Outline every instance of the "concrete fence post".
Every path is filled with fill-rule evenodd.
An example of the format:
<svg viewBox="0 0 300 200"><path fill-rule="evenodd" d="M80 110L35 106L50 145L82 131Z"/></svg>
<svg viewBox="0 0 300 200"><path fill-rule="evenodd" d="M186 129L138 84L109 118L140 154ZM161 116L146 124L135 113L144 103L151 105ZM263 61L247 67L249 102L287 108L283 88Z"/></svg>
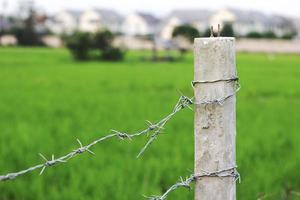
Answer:
<svg viewBox="0 0 300 200"><path fill-rule="evenodd" d="M236 100L235 95L237 74L236 74L235 51L235 39L230 37L213 37L209 38L196 38L194 44L194 76L195 108L195 124L194 128L195 140L195 175L225 170L226 174L235 174L236 161L235 148L236 126ZM195 196L195 200L236 200L236 188L235 181L236 177L228 175L221 177L216 175L202 177L196 180Z"/></svg>

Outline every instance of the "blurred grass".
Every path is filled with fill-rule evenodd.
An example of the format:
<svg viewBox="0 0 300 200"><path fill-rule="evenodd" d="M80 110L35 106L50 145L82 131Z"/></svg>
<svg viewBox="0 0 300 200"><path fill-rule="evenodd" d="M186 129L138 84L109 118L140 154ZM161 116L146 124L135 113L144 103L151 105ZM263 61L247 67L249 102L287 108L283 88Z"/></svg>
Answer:
<svg viewBox="0 0 300 200"><path fill-rule="evenodd" d="M170 112L179 95L178 90L191 97L193 93L190 83L193 77L193 63L192 54L187 55L184 60L174 63L153 63L139 60L139 57L150 52L129 52L125 62L110 63L102 62L81 62L75 63L64 49L55 50L38 48L0 48L0 174L22 169L40 162L39 152L49 157L53 154L59 156L77 147L76 138L86 143L96 138L107 134L111 128L124 131L132 132L145 127L145 120L156 121ZM300 191L300 113L300 55L237 54L237 62L239 75L241 79L242 89L238 95L237 116L237 160L242 178L242 183L237 186L238 199L251 200L266 195L266 199L300 199L289 191ZM140 160L135 157L146 141L146 137L131 141L108 140L92 149L97 154L94 158L87 154L72 160L66 165L48 169L41 177L35 172L10 182L0 183L0 200L45 199L143 199L142 195L160 194L169 186L178 180L179 176L189 175L193 169L193 112L184 109L167 126L164 134L159 137ZM181 189L171 194L169 199L193 199L193 192Z"/></svg>

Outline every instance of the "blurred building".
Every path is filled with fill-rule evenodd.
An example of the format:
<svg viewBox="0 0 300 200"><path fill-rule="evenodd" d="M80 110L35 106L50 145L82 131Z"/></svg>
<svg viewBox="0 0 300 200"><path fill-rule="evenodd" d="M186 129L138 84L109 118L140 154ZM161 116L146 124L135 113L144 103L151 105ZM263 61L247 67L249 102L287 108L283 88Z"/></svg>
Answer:
<svg viewBox="0 0 300 200"><path fill-rule="evenodd" d="M212 12L207 10L192 10L186 9L188 10L175 10L170 13L162 22L160 26L160 37L165 40L169 40L172 39L172 34L175 27L184 24L188 24L192 25L196 28L201 32L205 30L209 25L209 21L210 17L212 14Z"/></svg>
<svg viewBox="0 0 300 200"><path fill-rule="evenodd" d="M122 31L125 35L129 35L133 36L138 35L149 35L156 34L158 30L158 28L160 21L158 18L151 14L138 12L139 13L134 13L127 16L126 16L122 25Z"/></svg>
<svg viewBox="0 0 300 200"><path fill-rule="evenodd" d="M35 29L37 32L38 33L42 34L46 34L48 33L48 29L47 22L48 18L46 14L40 13L38 13L34 15L34 23Z"/></svg>
<svg viewBox="0 0 300 200"><path fill-rule="evenodd" d="M213 13L210 17L209 22L210 26L217 27L219 23L222 27L223 26L226 24L235 24L236 21L239 16L236 16L234 13L227 9L223 9Z"/></svg>
<svg viewBox="0 0 300 200"><path fill-rule="evenodd" d="M249 33L250 32L258 32L260 33L270 31L274 32L276 35L281 36L286 33L289 33L295 30L292 20L286 17L275 15L267 15L261 12L256 11L252 11L233 9L227 9L224 11L220 11L215 14L216 15L221 12L226 12L231 14L233 18L231 22L232 22L234 29L235 32L239 35L243 36ZM226 18L224 15L224 18L220 17L219 21L215 21L214 23L218 23L222 24L226 23Z"/></svg>
<svg viewBox="0 0 300 200"><path fill-rule="evenodd" d="M121 32L121 26L123 18L120 14L113 10L105 9L91 9L93 10L84 11L80 17L80 24L79 28L81 31L94 32L95 32L100 29L107 29L113 32Z"/></svg>
<svg viewBox="0 0 300 200"><path fill-rule="evenodd" d="M82 13L81 11L73 10L65 10L58 13L53 16L48 18L47 22L47 26L50 30L52 32L56 34L70 34L77 30L78 30L79 26L80 18Z"/></svg>
<svg viewBox="0 0 300 200"><path fill-rule="evenodd" d="M127 48L140 49L151 49L153 45L153 40L155 39L156 46L161 47L172 48L175 42L178 47L178 41L172 40L172 34L175 27L180 25L189 24L198 29L200 33L204 33L212 24L216 30L219 23L222 27L226 24L232 24L236 36L245 36L251 32L263 33L262 35L269 31L274 32L278 37L298 32L297 38L300 39L300 20L277 15L268 15L258 11L228 8L214 11L210 10L196 9L183 9L171 11L167 16L160 19L151 14L147 13L138 12L123 16L114 10L108 9L92 9L84 11L72 10L64 10L50 17L43 15L38 15L36 21L36 31L41 32L48 29L53 33L58 35L65 34L71 34L77 30L87 32L95 32L102 29L107 29L115 33L122 33L117 38L115 43L119 46L123 46ZM54 47L61 46L61 42L59 38L49 37L45 37L43 41L49 45ZM8 22L0 17L0 28L5 29L9 26ZM251 42L244 40L244 44Z"/></svg>
<svg viewBox="0 0 300 200"><path fill-rule="evenodd" d="M293 19L293 23L296 29L297 34L296 39L300 40L300 19Z"/></svg>
<svg viewBox="0 0 300 200"><path fill-rule="evenodd" d="M216 28L218 23L222 25L229 23L233 25L234 30L237 35L243 36L251 32L259 32L259 33L271 31L279 36L298 30L294 20L289 18L277 15L267 15L261 12L228 8L216 11L191 9L181 10L174 10L164 18L160 19L151 14L147 13L138 12L130 14L124 17L116 11L108 9L93 9L85 11L66 10L58 13L51 17L47 21L47 25L52 32L57 34L61 34L65 33L69 34L77 30L90 32L94 32L100 29L107 29L113 32L121 32L127 35L135 36L136 35L151 35L155 34L163 40L168 40L172 39L172 32L176 26L184 24L189 24L197 28L200 32L204 32L211 24Z"/></svg>
<svg viewBox="0 0 300 200"><path fill-rule="evenodd" d="M176 10L171 12L163 21L160 27L160 37L169 41L172 37L172 33L175 27L179 25L186 24L192 25L196 28L201 32L204 32L208 27L212 25L216 28L219 23L222 27L225 24L232 24L235 32L238 35L243 36L251 32L257 32L261 33L269 31L273 31L276 35L281 36L285 34L290 33L295 31L295 27L292 19L286 17L275 15L267 15L261 12L255 11L249 11L234 9L222 9L214 12L207 10Z"/></svg>

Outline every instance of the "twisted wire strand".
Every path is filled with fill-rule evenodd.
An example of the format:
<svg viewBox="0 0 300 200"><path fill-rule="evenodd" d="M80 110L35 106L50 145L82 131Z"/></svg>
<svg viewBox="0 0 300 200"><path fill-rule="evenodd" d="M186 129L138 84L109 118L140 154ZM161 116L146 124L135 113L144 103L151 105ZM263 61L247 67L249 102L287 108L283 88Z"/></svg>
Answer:
<svg viewBox="0 0 300 200"><path fill-rule="evenodd" d="M237 77L232 77L234 78L221 79L217 80L205 81L192 81L192 85L193 87L197 84L215 83L218 82L225 82L229 83L231 82L235 82L235 88L234 92L231 93L223 97L217 99L209 100L205 100L198 102L194 102L195 105L206 104L218 104L222 106L226 100L236 95L236 93L238 93L241 88L241 86L239 82L239 78Z"/></svg>
<svg viewBox="0 0 300 200"><path fill-rule="evenodd" d="M202 178L207 177L219 177L217 178L231 177L235 179L232 181L236 182L238 179L240 183L240 175L237 171L236 168L238 167L234 166L236 167L231 167L229 168L216 171L212 172L209 172L202 170L204 172L201 174L193 174L188 177L185 179L184 180L181 176L179 180L179 181L167 189L165 193L164 193L160 196L152 196L148 197L144 196L150 200L163 200L167 199L168 195L175 190L179 188L186 188L190 190L191 188L191 183Z"/></svg>
<svg viewBox="0 0 300 200"><path fill-rule="evenodd" d="M233 77L229 78L220 79L212 80L195 80L191 82L193 88L196 84L203 84L210 83L225 82L239 81L239 78L237 77Z"/></svg>
<svg viewBox="0 0 300 200"><path fill-rule="evenodd" d="M15 179L15 178L28 173L37 170L41 168L40 175L44 172L47 167L51 167L58 164L66 163L70 159L86 152L91 153L89 154L95 155L95 153L91 151L92 147L101 142L109 139L117 137L121 140L129 139L130 140L136 137L143 135L147 135L153 132L148 141L142 149L138 155L138 157L142 155L152 142L157 138L161 131L170 119L177 113L181 110L193 104L193 100L185 96L181 96L175 106L172 112L158 122L153 124L148 121L148 127L145 129L135 133L131 134L127 134L127 133L114 130L110 130L113 132L110 134L95 140L84 146L78 138L77 141L79 143L79 147L67 154L55 159L53 154L50 161L43 154L39 154L45 162L28 168L17 172L9 173L4 175L0 175L0 182Z"/></svg>

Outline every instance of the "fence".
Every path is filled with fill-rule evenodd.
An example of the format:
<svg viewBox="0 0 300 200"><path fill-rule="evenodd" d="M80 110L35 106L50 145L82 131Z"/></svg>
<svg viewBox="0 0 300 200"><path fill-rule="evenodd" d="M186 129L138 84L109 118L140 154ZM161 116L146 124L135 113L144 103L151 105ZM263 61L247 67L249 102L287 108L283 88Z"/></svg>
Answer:
<svg viewBox="0 0 300 200"><path fill-rule="evenodd" d="M143 130L131 134L114 130L109 134L103 137L97 139L86 145L83 145L78 138L77 140L79 147L64 155L56 159L53 154L50 160L43 155L39 154L44 161L40 164L28 168L17 172L5 174L0 176L0 182L12 180L35 170L40 170L40 175L47 169L55 165L67 163L70 159L78 156L84 153L89 153L94 154L91 148L105 140L116 138L123 140L127 139L131 140L139 136L145 136L150 137L148 141L136 157L141 156L150 145L157 139L165 125L171 120L173 116L183 109L188 108L193 104L195 105L195 172L186 179L180 178L179 182L173 185L163 194L159 196L150 196L149 199L156 200L162 200L166 199L169 193L181 187L190 188L190 183L195 182L195 200L206 200L210 199L219 200L233 200L236 198L235 183L240 177L236 169L235 152L235 138L236 130L235 107L235 94L239 89L238 78L236 72L234 38L213 37L209 38L199 38L195 39L194 53L195 59L195 71L194 80L192 83L195 93L195 98L189 98L185 96L181 96L170 113L155 124L148 121L148 126Z"/></svg>

